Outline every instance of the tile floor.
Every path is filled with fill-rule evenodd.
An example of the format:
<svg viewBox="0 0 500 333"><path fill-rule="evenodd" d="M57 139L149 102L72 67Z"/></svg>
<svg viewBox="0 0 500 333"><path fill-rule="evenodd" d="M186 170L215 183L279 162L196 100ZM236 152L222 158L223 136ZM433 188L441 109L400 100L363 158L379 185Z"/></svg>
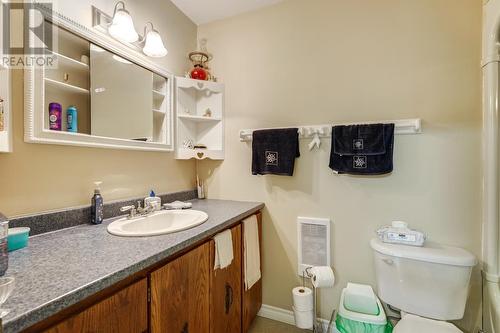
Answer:
<svg viewBox="0 0 500 333"><path fill-rule="evenodd" d="M251 329L250 327L249 333L302 333L306 332L310 333L313 331L299 329L294 326L268 319L257 316L253 323Z"/></svg>

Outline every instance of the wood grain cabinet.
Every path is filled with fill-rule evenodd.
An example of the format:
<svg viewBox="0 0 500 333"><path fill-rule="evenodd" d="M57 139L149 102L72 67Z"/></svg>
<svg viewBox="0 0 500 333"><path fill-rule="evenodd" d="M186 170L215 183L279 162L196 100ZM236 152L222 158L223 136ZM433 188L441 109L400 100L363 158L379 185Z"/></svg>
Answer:
<svg viewBox="0 0 500 333"><path fill-rule="evenodd" d="M209 289L210 285L209 248L209 243L205 243L172 261L161 268L151 273L150 279L151 297L151 333L209 333Z"/></svg>
<svg viewBox="0 0 500 333"><path fill-rule="evenodd" d="M49 329L44 331L46 333L71 333L78 332L101 333L136 333L147 332L148 327L147 304L147 279L143 279L139 281L79 313L63 321Z"/></svg>
<svg viewBox="0 0 500 333"><path fill-rule="evenodd" d="M212 267L210 277L210 333L237 333L241 332L242 326L242 304L241 300L242 292L242 252L241 225L231 228L232 237L234 258L232 262L228 267L221 269L213 270L215 255L215 243L212 239L210 242L210 263Z"/></svg>
<svg viewBox="0 0 500 333"><path fill-rule="evenodd" d="M207 239L200 245L161 266L148 268L105 290L29 328L24 332L67 333L79 332L86 333L140 333L144 332L161 333L247 333L262 304L262 284L260 279L250 290L244 290L244 226L240 223L231 228L234 259L227 268L214 270L215 244L212 239ZM261 214L257 213L260 239L262 234Z"/></svg>

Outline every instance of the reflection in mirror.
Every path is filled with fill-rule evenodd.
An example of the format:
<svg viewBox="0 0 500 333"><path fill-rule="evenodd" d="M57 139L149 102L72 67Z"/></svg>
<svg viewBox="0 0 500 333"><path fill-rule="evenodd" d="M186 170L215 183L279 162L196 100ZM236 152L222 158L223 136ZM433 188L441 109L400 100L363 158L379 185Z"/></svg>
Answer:
<svg viewBox="0 0 500 333"><path fill-rule="evenodd" d="M72 132L72 134L121 139L165 143L169 135L167 122L168 98L168 83L166 78L92 43L85 39L53 24L57 38L57 49L51 50L56 59L57 67L44 70L44 129L52 131ZM72 125L72 115L76 119Z"/></svg>
<svg viewBox="0 0 500 333"><path fill-rule="evenodd" d="M151 72L98 46L91 44L90 49L91 89L91 135L146 141L153 141L153 107L152 90L153 78Z"/></svg>

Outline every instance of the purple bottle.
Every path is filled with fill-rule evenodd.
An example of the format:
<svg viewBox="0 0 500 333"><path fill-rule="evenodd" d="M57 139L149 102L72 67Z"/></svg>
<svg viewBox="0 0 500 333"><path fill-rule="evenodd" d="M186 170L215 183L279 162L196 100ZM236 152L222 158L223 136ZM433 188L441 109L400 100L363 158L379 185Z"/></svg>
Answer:
<svg viewBox="0 0 500 333"><path fill-rule="evenodd" d="M53 102L49 104L49 126L50 130L62 131L62 109L61 104Z"/></svg>

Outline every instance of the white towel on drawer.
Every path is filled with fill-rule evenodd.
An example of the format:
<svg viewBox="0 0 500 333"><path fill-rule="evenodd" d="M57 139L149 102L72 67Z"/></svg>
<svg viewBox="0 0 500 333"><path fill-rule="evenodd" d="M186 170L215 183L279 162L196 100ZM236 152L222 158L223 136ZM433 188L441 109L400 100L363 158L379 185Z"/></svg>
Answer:
<svg viewBox="0 0 500 333"><path fill-rule="evenodd" d="M230 265L234 257L233 250L232 235L231 230L226 230L214 236L215 248L215 252L214 269L224 269Z"/></svg>
<svg viewBox="0 0 500 333"><path fill-rule="evenodd" d="M243 221L244 237L244 268L245 290L249 290L261 277L260 258L259 235L258 228L258 224L256 214L251 216Z"/></svg>

